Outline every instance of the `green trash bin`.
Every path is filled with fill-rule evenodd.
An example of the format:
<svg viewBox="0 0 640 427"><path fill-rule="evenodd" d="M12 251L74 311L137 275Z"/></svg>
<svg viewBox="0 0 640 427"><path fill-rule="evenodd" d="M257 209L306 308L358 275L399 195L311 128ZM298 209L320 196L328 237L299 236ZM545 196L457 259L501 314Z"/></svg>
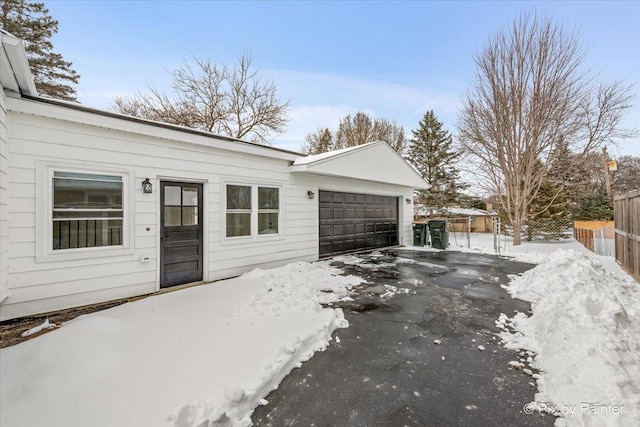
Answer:
<svg viewBox="0 0 640 427"><path fill-rule="evenodd" d="M428 222L428 227L430 232L431 244L432 247L438 249L445 249L448 247L448 243L449 237L447 227L447 222L444 220L432 220Z"/></svg>
<svg viewBox="0 0 640 427"><path fill-rule="evenodd" d="M426 237L426 224L413 224L413 245L416 246L423 246L425 245Z"/></svg>

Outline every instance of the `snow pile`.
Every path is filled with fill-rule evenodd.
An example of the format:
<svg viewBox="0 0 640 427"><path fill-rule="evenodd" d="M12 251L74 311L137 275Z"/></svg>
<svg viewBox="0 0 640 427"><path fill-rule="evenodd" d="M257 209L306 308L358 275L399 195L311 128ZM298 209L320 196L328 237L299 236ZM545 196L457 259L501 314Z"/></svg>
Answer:
<svg viewBox="0 0 640 427"><path fill-rule="evenodd" d="M181 427L210 426L248 426L253 408L264 403L264 397L295 367L329 344L333 330L348 325L340 309L323 308L320 304L345 298L350 287L361 282L361 278L338 276L341 271L325 263L298 263L271 270L257 270L237 278L148 298L77 318L56 330L20 344L0 350L0 370L2 378L0 386L0 426L172 426Z"/></svg>
<svg viewBox="0 0 640 427"><path fill-rule="evenodd" d="M535 397L537 408L564 416L555 424L560 425L583 426L587 425L618 426L640 425L640 286L628 276L612 274L594 259L574 251L556 252L545 262L513 279L507 288L512 296L531 302L533 314L529 317L519 312L511 320L502 315L497 323L514 327L517 332L501 334L507 347L532 351L537 354L530 365L542 371L538 386L540 391Z"/></svg>

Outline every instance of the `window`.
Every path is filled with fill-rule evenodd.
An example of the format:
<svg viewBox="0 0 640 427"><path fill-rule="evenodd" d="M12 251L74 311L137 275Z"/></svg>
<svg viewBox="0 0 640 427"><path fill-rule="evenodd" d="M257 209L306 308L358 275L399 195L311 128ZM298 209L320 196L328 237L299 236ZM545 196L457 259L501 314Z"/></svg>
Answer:
<svg viewBox="0 0 640 427"><path fill-rule="evenodd" d="M168 185L164 187L164 226L177 226L198 225L198 188L181 185Z"/></svg>
<svg viewBox="0 0 640 427"><path fill-rule="evenodd" d="M227 210L226 219L227 237L246 236L251 235L251 228L252 196L251 198L252 189L250 186L232 185L227 185Z"/></svg>
<svg viewBox="0 0 640 427"><path fill-rule="evenodd" d="M280 189L276 187L265 187L253 185L242 185L228 184L226 188L226 237L234 237L260 235L275 235L279 233L279 209Z"/></svg>
<svg viewBox="0 0 640 427"><path fill-rule="evenodd" d="M52 249L57 250L108 246L123 246L123 175L109 175L53 171L52 200Z"/></svg>
<svg viewBox="0 0 640 427"><path fill-rule="evenodd" d="M278 234L279 201L279 188L258 187L258 234Z"/></svg>

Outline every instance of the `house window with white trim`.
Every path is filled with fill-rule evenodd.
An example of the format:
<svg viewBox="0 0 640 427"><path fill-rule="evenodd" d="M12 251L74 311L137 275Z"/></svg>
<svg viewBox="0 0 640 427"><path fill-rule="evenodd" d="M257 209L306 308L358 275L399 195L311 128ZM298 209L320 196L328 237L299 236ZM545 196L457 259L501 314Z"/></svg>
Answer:
<svg viewBox="0 0 640 427"><path fill-rule="evenodd" d="M258 234L277 234L279 226L279 189L270 187L258 187Z"/></svg>
<svg viewBox="0 0 640 427"><path fill-rule="evenodd" d="M52 250L59 250L111 246L123 246L123 175L96 174L58 171L53 171L52 182Z"/></svg>
<svg viewBox="0 0 640 427"><path fill-rule="evenodd" d="M226 237L248 237L260 235L279 235L280 223L280 188L254 185L226 184Z"/></svg>
<svg viewBox="0 0 640 427"><path fill-rule="evenodd" d="M251 235L252 192L251 186L237 185L227 185L226 194L227 205L226 222L226 233L227 237L247 236Z"/></svg>

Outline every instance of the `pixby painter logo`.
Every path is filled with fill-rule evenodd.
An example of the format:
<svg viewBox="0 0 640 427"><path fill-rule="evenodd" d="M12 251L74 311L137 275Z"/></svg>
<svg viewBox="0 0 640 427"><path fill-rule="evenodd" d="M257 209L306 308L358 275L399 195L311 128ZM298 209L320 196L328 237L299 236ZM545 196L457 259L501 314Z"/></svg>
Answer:
<svg viewBox="0 0 640 427"><path fill-rule="evenodd" d="M532 414L535 412L545 412L557 415L565 416L582 415L590 414L591 415L619 415L623 413L624 405L607 404L597 403L581 402L578 404L563 404L555 405L548 403L538 403L529 402L523 406L523 412L526 414Z"/></svg>

